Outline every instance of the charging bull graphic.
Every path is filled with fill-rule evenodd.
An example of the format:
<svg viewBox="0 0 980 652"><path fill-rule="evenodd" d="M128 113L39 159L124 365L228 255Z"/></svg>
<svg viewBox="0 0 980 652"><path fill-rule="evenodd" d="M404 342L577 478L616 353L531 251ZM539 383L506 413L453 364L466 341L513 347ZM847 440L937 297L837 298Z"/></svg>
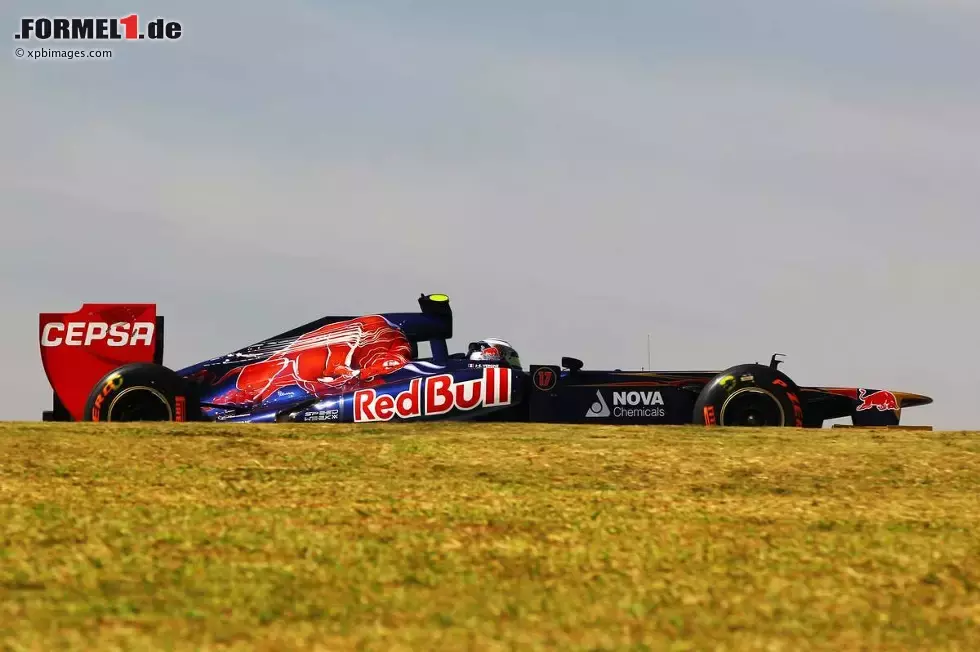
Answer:
<svg viewBox="0 0 980 652"><path fill-rule="evenodd" d="M234 387L212 401L215 404L234 404L238 405L260 403L283 387L297 386L312 395L319 396L376 386L383 382L379 377L397 371L410 361L412 353L410 343L403 333L378 314L329 324L301 336L282 350L261 361L235 368L226 373L217 383L222 382L238 374Z"/></svg>
<svg viewBox="0 0 980 652"><path fill-rule="evenodd" d="M863 411L875 408L879 411L897 410L900 406L894 393L883 390L875 391L868 395L863 387L859 392L858 398L862 403L855 409L858 411Z"/></svg>

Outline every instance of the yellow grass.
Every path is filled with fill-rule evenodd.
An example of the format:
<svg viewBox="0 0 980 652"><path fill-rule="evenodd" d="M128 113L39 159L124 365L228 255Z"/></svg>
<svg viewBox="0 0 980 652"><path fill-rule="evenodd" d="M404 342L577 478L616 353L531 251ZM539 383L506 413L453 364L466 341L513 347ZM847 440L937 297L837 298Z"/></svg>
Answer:
<svg viewBox="0 0 980 652"><path fill-rule="evenodd" d="M0 650L190 649L569 649L776 650L921 649L980 650L980 434L846 430L721 430L454 424L386 427L55 424L0 424Z"/></svg>

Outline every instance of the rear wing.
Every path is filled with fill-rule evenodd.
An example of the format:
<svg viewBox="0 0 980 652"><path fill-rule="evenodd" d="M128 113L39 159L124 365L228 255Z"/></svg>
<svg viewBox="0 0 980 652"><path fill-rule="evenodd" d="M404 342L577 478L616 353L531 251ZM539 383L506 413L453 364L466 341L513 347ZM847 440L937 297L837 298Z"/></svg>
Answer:
<svg viewBox="0 0 980 652"><path fill-rule="evenodd" d="M85 304L75 313L43 313L39 315L39 339L41 360L53 394L52 409L41 412L43 421L83 421L86 401L96 383L111 371L125 364L140 362L163 364L164 338L164 316L156 314L156 304ZM421 313L385 313L388 317L397 318L406 334L430 343L434 359L441 362L448 357L447 339L452 336L453 320L448 294L421 294L418 300ZM282 347L281 340L294 338L323 325L350 317L325 317L239 350L245 352L272 343ZM226 359L227 354L185 369L181 373Z"/></svg>
<svg viewBox="0 0 980 652"><path fill-rule="evenodd" d="M163 364L165 317L156 314L156 304L84 304L75 313L40 313L39 318L39 345L42 364L53 394L52 409L41 412L43 421L82 421L85 403L96 382L115 368L132 362L148 362Z"/></svg>

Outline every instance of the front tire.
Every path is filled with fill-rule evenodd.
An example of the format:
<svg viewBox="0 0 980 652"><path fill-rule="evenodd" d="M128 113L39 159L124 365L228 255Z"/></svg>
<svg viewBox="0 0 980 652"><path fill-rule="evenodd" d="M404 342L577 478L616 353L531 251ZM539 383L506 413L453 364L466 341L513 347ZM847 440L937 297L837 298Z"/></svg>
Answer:
<svg viewBox="0 0 980 652"><path fill-rule="evenodd" d="M91 391L85 406L84 420L99 422L156 421L185 421L189 419L190 400L187 394L185 381L173 371L160 365L141 363L135 363L122 366L103 377Z"/></svg>
<svg viewBox="0 0 980 652"><path fill-rule="evenodd" d="M757 364L746 364L733 367L717 375L702 390L695 405L693 420L695 424L709 426L759 427L803 427L804 423L797 385L786 375L769 367Z"/></svg>

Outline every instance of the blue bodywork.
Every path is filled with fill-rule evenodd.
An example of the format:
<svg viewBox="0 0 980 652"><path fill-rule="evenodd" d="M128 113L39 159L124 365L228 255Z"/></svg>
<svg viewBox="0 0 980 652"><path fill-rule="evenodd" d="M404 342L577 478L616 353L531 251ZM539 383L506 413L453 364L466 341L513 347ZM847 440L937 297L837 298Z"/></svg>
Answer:
<svg viewBox="0 0 980 652"><path fill-rule="evenodd" d="M492 372L466 359L465 354L449 355L448 342L452 335L452 314L445 295L423 295L419 300L421 312L380 313L365 317L349 316L325 317L230 353L212 358L176 371L195 386L203 418L225 422L324 421L343 422L386 419L374 415L373 410L355 409L355 397L361 396L362 407L368 406L366 393L373 392L373 396L383 407L388 400L379 397L388 396L393 399L417 386L420 400L425 400L428 393L436 393L450 381L453 391L462 392L459 405L454 397L452 409L438 414L438 418L477 419L521 405L526 384L522 370L492 365ZM360 384L356 378L340 388L327 388L312 380L285 383L258 400L228 401L225 397L245 394L240 389L242 368L266 363L287 379L293 376L298 355L289 351L307 338L314 343L302 346L313 355L326 355L313 349L326 349L331 330L343 331L352 323L366 318L374 320L388 336L403 337L412 349L398 368L374 379L373 384ZM509 392L505 400L498 394L468 409L466 403L473 391L487 392L487 385L496 382L497 376L501 377ZM419 343L426 343L431 352L429 357L418 357ZM437 415L412 414L421 419Z"/></svg>

